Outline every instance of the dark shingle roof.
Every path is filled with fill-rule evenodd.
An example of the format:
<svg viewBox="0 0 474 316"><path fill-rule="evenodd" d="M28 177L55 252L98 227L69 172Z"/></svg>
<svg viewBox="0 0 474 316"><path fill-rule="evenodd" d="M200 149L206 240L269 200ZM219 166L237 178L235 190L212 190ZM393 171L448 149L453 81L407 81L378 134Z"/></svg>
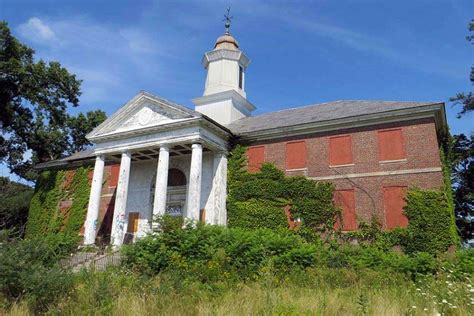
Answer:
<svg viewBox="0 0 474 316"><path fill-rule="evenodd" d="M62 167L66 166L70 163L75 161L86 160L91 159L95 157L93 148L89 148L82 151L76 152L70 156L63 158L53 160L35 165L36 170L37 169L45 169L57 167Z"/></svg>
<svg viewBox="0 0 474 316"><path fill-rule="evenodd" d="M266 113L256 116L243 118L231 123L227 126L233 133L238 135L258 131L299 125L309 123L313 123L345 118L354 117L362 115L379 113L398 110L425 106L430 105L439 104L442 102L410 102L388 101L346 100L336 101L311 105L279 111Z"/></svg>

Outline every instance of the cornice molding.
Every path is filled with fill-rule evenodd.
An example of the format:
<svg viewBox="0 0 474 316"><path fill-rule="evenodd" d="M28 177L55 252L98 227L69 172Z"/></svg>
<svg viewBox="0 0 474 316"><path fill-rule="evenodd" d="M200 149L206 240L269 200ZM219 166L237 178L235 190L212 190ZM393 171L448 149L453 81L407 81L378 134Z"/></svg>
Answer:
<svg viewBox="0 0 474 316"><path fill-rule="evenodd" d="M196 107L198 106L230 100L236 105L237 105L242 109L244 113L246 112L250 113L256 109L256 107L234 89L229 90L204 96L199 97L192 99L192 101Z"/></svg>
<svg viewBox="0 0 474 316"><path fill-rule="evenodd" d="M250 60L242 51L238 51L225 49L219 49L211 51L205 53L201 63L206 70L209 64L209 63L223 59L237 61L244 69L250 64Z"/></svg>

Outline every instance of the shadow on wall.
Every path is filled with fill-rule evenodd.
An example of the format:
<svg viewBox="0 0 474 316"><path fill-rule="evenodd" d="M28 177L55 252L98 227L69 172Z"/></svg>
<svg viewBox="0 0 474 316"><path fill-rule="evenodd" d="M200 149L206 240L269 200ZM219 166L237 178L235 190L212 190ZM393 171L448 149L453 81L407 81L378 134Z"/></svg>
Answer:
<svg viewBox="0 0 474 316"><path fill-rule="evenodd" d="M100 246L105 246L109 244L111 239L111 234L113 218L115 202L116 193L116 189L115 189L112 197L111 198L106 210L98 231L97 235L96 244Z"/></svg>

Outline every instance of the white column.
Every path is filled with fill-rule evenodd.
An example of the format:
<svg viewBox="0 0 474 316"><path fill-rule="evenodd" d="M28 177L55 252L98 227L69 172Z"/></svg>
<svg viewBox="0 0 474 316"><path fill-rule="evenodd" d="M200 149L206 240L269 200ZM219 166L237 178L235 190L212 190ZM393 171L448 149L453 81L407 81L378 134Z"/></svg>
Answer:
<svg viewBox="0 0 474 316"><path fill-rule="evenodd" d="M200 211L201 193L201 186L202 164L202 153L203 149L201 144L193 144L192 149L189 184L188 188L187 203L187 218L197 221L199 220Z"/></svg>
<svg viewBox="0 0 474 316"><path fill-rule="evenodd" d="M168 180L169 158L169 147L165 146L161 146L159 151L159 155L157 167L157 171L155 187L154 203L153 212L153 219L157 216L165 214L166 207L167 193Z"/></svg>
<svg viewBox="0 0 474 316"><path fill-rule="evenodd" d="M227 157L225 153L216 153L214 159L215 168L215 172L213 181L214 195L214 200L215 224L220 225L227 225L227 212L226 208L227 188Z"/></svg>
<svg viewBox="0 0 474 316"><path fill-rule="evenodd" d="M122 245L124 237L125 232L124 230L126 222L126 209L128 193L129 180L131 161L131 152L123 152L121 159L120 170L118 184L116 190L116 195L114 213L112 229L112 243L114 246L118 246Z"/></svg>
<svg viewBox="0 0 474 316"><path fill-rule="evenodd" d="M84 244L87 245L91 245L95 243L95 241L97 230L97 223L98 219L102 186L104 169L105 159L103 155L98 155L96 158L93 175L86 219L85 221Z"/></svg>

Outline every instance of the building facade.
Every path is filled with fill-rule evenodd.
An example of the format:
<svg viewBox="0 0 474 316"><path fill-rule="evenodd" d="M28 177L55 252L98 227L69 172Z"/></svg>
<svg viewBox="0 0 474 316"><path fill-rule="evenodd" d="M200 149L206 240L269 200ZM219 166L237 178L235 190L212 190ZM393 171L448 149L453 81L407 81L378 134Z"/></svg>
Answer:
<svg viewBox="0 0 474 316"><path fill-rule="evenodd" d="M247 99L245 88L245 74L251 60L240 50L238 42L227 32L217 39L213 50L205 53L202 63L207 72L203 96L194 99L195 109L193 110L143 91L138 94L86 137L94 144L93 148L68 157L39 165L37 169L58 168L74 169L77 165L94 164L94 170L91 176L91 192L83 231L85 244L95 244L99 238L116 246L143 236L153 229L152 218L157 215L169 214L217 225L227 225L226 203L227 155L232 144L239 143L248 146L248 170L256 173L263 162L272 162L288 175L302 175L317 181L329 181L335 184L335 203L343 209L343 231L357 230L360 220L368 220L374 215L381 219L386 229L407 225L407 220L402 214L404 193L409 186L438 189L442 186L442 172L439 151L439 140L446 131L445 104L438 102L355 101L336 101L251 116L256 107Z"/></svg>

